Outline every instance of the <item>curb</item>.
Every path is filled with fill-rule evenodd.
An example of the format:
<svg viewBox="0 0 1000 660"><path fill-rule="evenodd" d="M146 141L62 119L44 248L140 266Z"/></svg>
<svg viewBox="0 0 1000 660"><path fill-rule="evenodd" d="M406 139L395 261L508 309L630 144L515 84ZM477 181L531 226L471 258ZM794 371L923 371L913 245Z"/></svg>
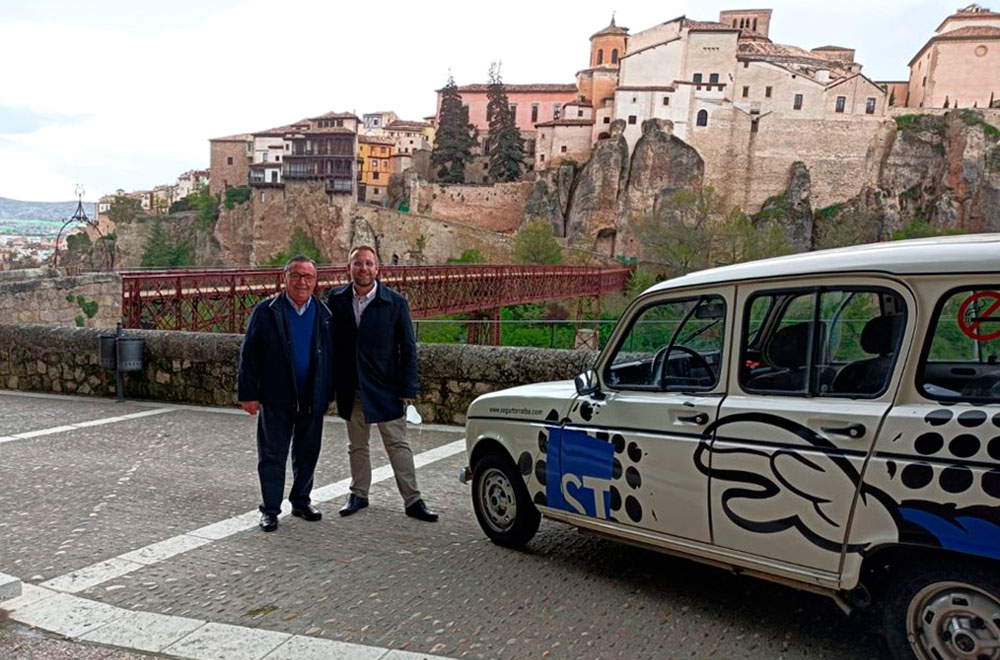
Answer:
<svg viewBox="0 0 1000 660"><path fill-rule="evenodd" d="M22 592L22 585L21 580L0 572L0 602L12 599L21 596Z"/></svg>

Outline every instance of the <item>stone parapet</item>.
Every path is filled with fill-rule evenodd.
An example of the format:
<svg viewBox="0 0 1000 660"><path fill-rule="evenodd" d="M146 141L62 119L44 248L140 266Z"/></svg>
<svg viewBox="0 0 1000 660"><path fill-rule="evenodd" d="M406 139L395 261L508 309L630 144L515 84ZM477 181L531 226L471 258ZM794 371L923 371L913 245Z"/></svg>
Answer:
<svg viewBox="0 0 1000 660"><path fill-rule="evenodd" d="M39 323L53 325L76 325L78 317L87 328L114 325L121 317L121 277L115 273L91 273L74 276L61 276L47 269L32 269L27 271L15 271L0 279L0 318L9 323Z"/></svg>
<svg viewBox="0 0 1000 660"><path fill-rule="evenodd" d="M445 344L419 344L417 353L421 387L416 406L427 423L464 424L467 407L480 394L522 384L571 378L591 365L596 354L586 351ZM232 334L153 331L127 331L127 336L145 339L143 371L124 375L125 397L198 405L237 406L236 389L238 358L242 335ZM0 324L0 388L113 397L115 390L114 372L100 368L98 357L98 336L107 330L29 325Z"/></svg>

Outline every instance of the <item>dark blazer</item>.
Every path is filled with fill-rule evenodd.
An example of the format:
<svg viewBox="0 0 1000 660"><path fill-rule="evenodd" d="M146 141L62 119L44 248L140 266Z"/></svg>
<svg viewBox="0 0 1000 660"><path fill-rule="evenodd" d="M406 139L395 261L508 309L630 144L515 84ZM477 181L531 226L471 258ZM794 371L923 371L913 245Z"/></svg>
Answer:
<svg viewBox="0 0 1000 660"><path fill-rule="evenodd" d="M366 422L374 423L398 419L405 413L401 398L415 398L418 386L416 347L408 305L401 295L379 282L375 297L363 312L360 327L356 325L352 303L353 293L351 284L332 291L327 301L333 318L334 378L338 414L345 419L350 419L356 389L361 391Z"/></svg>
<svg viewBox="0 0 1000 660"><path fill-rule="evenodd" d="M238 378L238 400L243 401L258 401L263 405L300 411L300 398L294 373L291 339L286 315L294 312L282 293L257 303L252 313L241 349ZM312 372L312 396L304 413L325 414L332 396L332 379L330 368L331 315L326 305L317 298L312 297L316 310L312 340L311 368Z"/></svg>

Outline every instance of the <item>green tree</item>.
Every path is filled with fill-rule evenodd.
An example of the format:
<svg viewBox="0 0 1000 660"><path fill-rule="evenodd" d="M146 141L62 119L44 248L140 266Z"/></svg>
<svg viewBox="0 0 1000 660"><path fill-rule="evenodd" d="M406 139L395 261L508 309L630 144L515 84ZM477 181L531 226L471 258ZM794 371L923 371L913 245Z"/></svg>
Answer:
<svg viewBox="0 0 1000 660"><path fill-rule="evenodd" d="M726 200L709 186L693 190L676 190L658 201L652 213L639 218L635 225L635 237L639 245L642 260L656 262L667 267L670 275L676 276L711 265L711 221L724 215L726 211Z"/></svg>
<svg viewBox="0 0 1000 660"><path fill-rule="evenodd" d="M268 260L267 265L274 266L284 266L288 260L295 256L302 255L307 257L319 264L323 264L327 263L321 252L313 239L300 228L296 228L289 240L287 249L274 255Z"/></svg>
<svg viewBox="0 0 1000 660"><path fill-rule="evenodd" d="M468 263L472 264L479 263L486 263L486 258L479 249L471 248L463 251L459 257L450 257L446 260L448 264L457 264Z"/></svg>
<svg viewBox="0 0 1000 660"><path fill-rule="evenodd" d="M487 89L487 115L489 123L489 132L486 142L489 155L489 176L492 181L510 182L519 180L524 167L524 140L519 131L501 78L499 63L495 62L491 64Z"/></svg>
<svg viewBox="0 0 1000 660"><path fill-rule="evenodd" d="M465 164L471 159L471 148L475 143L474 127L469 123L468 108L464 106L453 77L449 76L448 82L441 92L441 104L439 114L439 125L436 133L434 146L430 157L432 165L438 168L437 173L438 179L445 183L464 183Z"/></svg>
<svg viewBox="0 0 1000 660"><path fill-rule="evenodd" d="M219 216L219 200L217 196L211 194L207 186L201 185L193 196L192 206L197 212L197 216L198 224L201 229L208 230L213 229Z"/></svg>
<svg viewBox="0 0 1000 660"><path fill-rule="evenodd" d="M713 265L738 263L793 253L794 250L781 226L775 223L765 223L755 226L751 218L740 209L733 207L720 222L715 223L710 227L712 246Z"/></svg>
<svg viewBox="0 0 1000 660"><path fill-rule="evenodd" d="M146 267L173 268L188 266L192 264L192 255L190 247L185 240L173 240L168 234L161 219L157 217L154 221L150 235L146 241L141 259L141 266Z"/></svg>
<svg viewBox="0 0 1000 660"><path fill-rule="evenodd" d="M526 264L558 264L563 262L562 248L556 239L551 223L543 219L539 219L524 224L515 237L513 249L513 255L515 263Z"/></svg>
<svg viewBox="0 0 1000 660"><path fill-rule="evenodd" d="M109 207L107 214L110 219L115 225L131 223L141 212L142 208L139 200L121 195L117 195Z"/></svg>

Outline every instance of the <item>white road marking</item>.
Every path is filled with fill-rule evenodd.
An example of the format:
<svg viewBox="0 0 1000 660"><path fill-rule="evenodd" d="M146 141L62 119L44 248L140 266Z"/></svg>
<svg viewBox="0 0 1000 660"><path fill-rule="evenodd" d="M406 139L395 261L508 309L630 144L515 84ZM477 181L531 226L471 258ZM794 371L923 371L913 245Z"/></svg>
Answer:
<svg viewBox="0 0 1000 660"><path fill-rule="evenodd" d="M172 408L157 408L129 414L104 418L21 433L8 436L0 436L0 444L17 440L27 439L66 432L74 430L133 420L171 412Z"/></svg>
<svg viewBox="0 0 1000 660"><path fill-rule="evenodd" d="M43 582L40 586L66 593L78 593L97 585L169 559L188 551L228 537L255 527L259 519L259 511L253 510L143 547L98 563L81 568ZM414 463L418 468L465 451L465 440L461 439L414 455ZM311 491L313 502L321 503L345 496L349 493L350 478ZM392 465L386 465L372 470L372 484L378 483L393 477ZM287 500L282 503L282 518L290 514L290 505Z"/></svg>
<svg viewBox="0 0 1000 660"><path fill-rule="evenodd" d="M227 624L211 623L203 620L130 610L32 585L25 585L25 593L20 597L0 603L0 608L8 611L12 620L74 639L147 652L202 660L449 660L444 657L349 643Z"/></svg>

